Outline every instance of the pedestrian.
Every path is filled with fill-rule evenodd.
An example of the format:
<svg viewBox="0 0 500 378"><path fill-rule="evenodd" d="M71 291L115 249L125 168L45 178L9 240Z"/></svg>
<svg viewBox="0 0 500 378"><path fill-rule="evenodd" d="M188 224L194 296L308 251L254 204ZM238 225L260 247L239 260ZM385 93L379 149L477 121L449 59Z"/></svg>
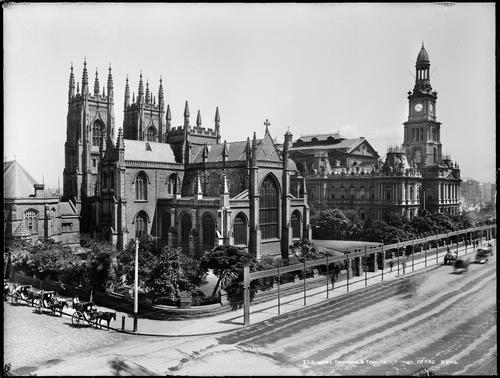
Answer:
<svg viewBox="0 0 500 378"><path fill-rule="evenodd" d="M390 272L392 272L393 267L393 263L394 265L392 258L389 262Z"/></svg>

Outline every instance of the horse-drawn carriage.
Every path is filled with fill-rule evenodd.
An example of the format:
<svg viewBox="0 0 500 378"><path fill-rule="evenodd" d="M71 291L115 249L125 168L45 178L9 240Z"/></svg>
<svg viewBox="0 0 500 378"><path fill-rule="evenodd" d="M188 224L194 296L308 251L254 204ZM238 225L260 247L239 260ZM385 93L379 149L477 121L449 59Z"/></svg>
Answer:
<svg viewBox="0 0 500 378"><path fill-rule="evenodd" d="M31 293L33 289L31 285L20 285L18 286L13 288L10 293L11 302L14 304L24 301L25 302L32 305L33 303Z"/></svg>
<svg viewBox="0 0 500 378"><path fill-rule="evenodd" d="M468 259L464 258L457 258L457 259L454 264L454 272L460 274L468 271L468 266L470 263L470 261Z"/></svg>
<svg viewBox="0 0 500 378"><path fill-rule="evenodd" d="M101 321L103 320L107 321L107 328L109 328L110 320L116 320L116 312L107 312L99 311L94 307L96 303L92 302L80 302L77 300L73 300L73 307L75 311L72 316L72 324L75 326L81 326L86 323L91 326L95 326L97 328L102 326Z"/></svg>
<svg viewBox="0 0 500 378"><path fill-rule="evenodd" d="M64 307L68 307L66 301L62 299L57 297L55 291L36 290L32 292L35 297L34 302L35 307L36 307L38 312L42 313L45 308L51 311L54 316L58 310L59 316L62 317Z"/></svg>

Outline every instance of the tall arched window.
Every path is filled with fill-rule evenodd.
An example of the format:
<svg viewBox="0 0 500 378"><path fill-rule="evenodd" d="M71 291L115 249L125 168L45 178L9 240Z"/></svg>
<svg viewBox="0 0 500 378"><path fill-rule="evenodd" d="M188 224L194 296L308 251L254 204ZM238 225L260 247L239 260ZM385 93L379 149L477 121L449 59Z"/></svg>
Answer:
<svg viewBox="0 0 500 378"><path fill-rule="evenodd" d="M93 123L92 128L92 145L95 146L99 147L103 138L104 129L104 125L99 121L97 120Z"/></svg>
<svg viewBox="0 0 500 378"><path fill-rule="evenodd" d="M136 200L147 200L147 177L143 171L136 176L135 182Z"/></svg>
<svg viewBox="0 0 500 378"><path fill-rule="evenodd" d="M413 185L410 185L410 200L414 200L414 189Z"/></svg>
<svg viewBox="0 0 500 378"><path fill-rule="evenodd" d="M110 189L114 189L115 185L114 178L114 172L112 171L110 171L110 177L109 175L110 185Z"/></svg>
<svg viewBox="0 0 500 378"><path fill-rule="evenodd" d="M103 171L102 174L102 189L106 189L108 187L107 183L108 179L108 176L106 171Z"/></svg>
<svg viewBox="0 0 500 378"><path fill-rule="evenodd" d="M389 186L386 186L386 199L389 200L391 199L391 191Z"/></svg>
<svg viewBox="0 0 500 378"><path fill-rule="evenodd" d="M279 191L276 183L271 176L267 176L262 183L260 191L260 227L262 234L262 239L279 238L278 225Z"/></svg>
<svg viewBox="0 0 500 378"><path fill-rule="evenodd" d="M437 147L434 147L433 150L433 162L436 163L437 163Z"/></svg>
<svg viewBox="0 0 500 378"><path fill-rule="evenodd" d="M247 245L247 221L245 215L241 213L239 213L236 217L234 221L233 230L234 244L237 245Z"/></svg>
<svg viewBox="0 0 500 378"><path fill-rule="evenodd" d="M170 175L167 181L167 194L172 195L174 195L177 191L177 183L178 177L176 173L174 173Z"/></svg>
<svg viewBox="0 0 500 378"><path fill-rule="evenodd" d="M146 236L147 234L147 228L148 218L146 213L142 211L136 215L135 222L135 237L138 238L142 238Z"/></svg>
<svg viewBox="0 0 500 378"><path fill-rule="evenodd" d="M154 142L156 137L156 129L152 126L151 126L147 129L147 133L146 137L147 141L149 141Z"/></svg>
<svg viewBox="0 0 500 378"><path fill-rule="evenodd" d="M185 212L181 215L180 220L180 234L181 238L180 243L181 243L181 247L186 254L189 255L189 244L190 234L192 226L192 224L190 216Z"/></svg>
<svg viewBox="0 0 500 378"><path fill-rule="evenodd" d="M208 182L208 186L206 190L207 194L205 195L210 196L217 196L221 193L220 188L220 184L218 176L216 173L212 173L209 177Z"/></svg>
<svg viewBox="0 0 500 378"><path fill-rule="evenodd" d="M203 251L212 249L215 244L215 232L216 230L214 218L210 214L205 214L202 218L202 247Z"/></svg>
<svg viewBox="0 0 500 378"><path fill-rule="evenodd" d="M293 238L300 238L301 236L301 216L300 212L296 210L292 213L291 217L292 235Z"/></svg>
<svg viewBox="0 0 500 378"><path fill-rule="evenodd" d="M233 197L240 193L241 189L240 187L241 185L241 181L240 177L238 173L235 172L230 176L229 181L229 193L230 197Z"/></svg>
<svg viewBox="0 0 500 378"><path fill-rule="evenodd" d="M168 240L168 234L170 227L171 224L170 219L170 212L168 211L164 213L161 219L161 238L166 241Z"/></svg>
<svg viewBox="0 0 500 378"><path fill-rule="evenodd" d="M25 211L24 215L25 225L26 229L32 234L37 234L38 232L38 213L37 211L33 209L28 209L30 210Z"/></svg>

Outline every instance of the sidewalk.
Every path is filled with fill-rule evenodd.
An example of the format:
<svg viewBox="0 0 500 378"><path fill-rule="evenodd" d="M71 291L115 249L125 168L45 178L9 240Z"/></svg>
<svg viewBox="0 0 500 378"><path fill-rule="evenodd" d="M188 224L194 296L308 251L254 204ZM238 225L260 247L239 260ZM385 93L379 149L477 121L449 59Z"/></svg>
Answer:
<svg viewBox="0 0 500 378"><path fill-rule="evenodd" d="M122 315L125 317L125 332L133 334L143 335L171 337L205 335L216 334L244 328L243 308L208 317L185 320L164 320L138 319L138 332L132 332L133 322L133 317L127 313L117 312L117 319L111 323L111 328L121 332ZM278 298L256 304L250 303L250 325L271 319L278 316ZM424 257L414 258L414 273L422 272L437 268L443 264L443 259L446 251L439 252L437 263L435 250L430 250L427 255L427 267L424 266ZM304 293L300 292L280 297L280 315L304 308ZM400 257L399 277L397 264L393 265L392 272L387 267L383 273L383 282L390 281L412 274L411 255L406 258L405 274L403 275L402 263L405 259ZM326 282L324 286L313 288L306 290L306 303L307 307L327 301ZM334 290L329 286L328 299L336 298L347 293L345 281L338 281ZM360 276L355 276L350 279L349 292L351 292L365 288L365 273ZM381 269L377 272L366 272L368 287L382 282ZM475 256L470 245L467 250L467 256ZM466 248L460 247L458 255L463 256ZM99 306L99 310L105 310L103 306ZM497 247L493 247L495 252Z"/></svg>

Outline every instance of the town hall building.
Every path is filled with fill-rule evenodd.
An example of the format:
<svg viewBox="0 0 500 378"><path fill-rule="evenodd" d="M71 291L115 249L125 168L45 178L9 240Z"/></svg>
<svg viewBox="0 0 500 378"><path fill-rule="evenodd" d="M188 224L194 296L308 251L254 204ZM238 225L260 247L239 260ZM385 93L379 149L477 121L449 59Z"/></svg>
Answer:
<svg viewBox="0 0 500 378"><path fill-rule="evenodd" d="M452 214L456 214L459 209L460 170L458 164L442 153L441 132L441 124L437 119L436 104L437 92L433 90L430 81L430 61L423 44L416 60L415 84L413 90L408 92L408 119L404 124L404 138L402 146L389 147L384 161L380 160L379 155L365 138L345 138L338 133L307 135L299 137L290 149L290 155L305 178L308 188L308 198L312 215L326 208L339 208L345 210L354 210L360 220L373 219L382 219L385 214L390 212L399 214L412 218L418 215L419 210Z"/></svg>

